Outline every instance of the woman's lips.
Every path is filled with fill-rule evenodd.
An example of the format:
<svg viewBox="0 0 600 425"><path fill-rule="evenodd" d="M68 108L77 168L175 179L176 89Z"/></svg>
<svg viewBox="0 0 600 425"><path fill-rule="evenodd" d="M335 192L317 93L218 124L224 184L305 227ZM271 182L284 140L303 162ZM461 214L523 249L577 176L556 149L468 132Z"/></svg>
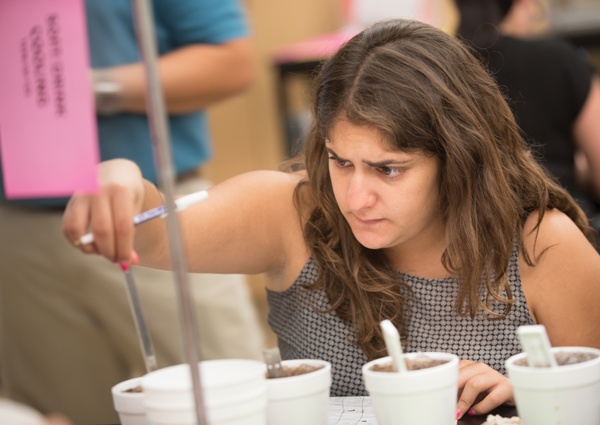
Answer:
<svg viewBox="0 0 600 425"><path fill-rule="evenodd" d="M358 223L358 224L366 226L375 224L382 221L384 219L372 219L362 218L355 215L354 214L354 218Z"/></svg>

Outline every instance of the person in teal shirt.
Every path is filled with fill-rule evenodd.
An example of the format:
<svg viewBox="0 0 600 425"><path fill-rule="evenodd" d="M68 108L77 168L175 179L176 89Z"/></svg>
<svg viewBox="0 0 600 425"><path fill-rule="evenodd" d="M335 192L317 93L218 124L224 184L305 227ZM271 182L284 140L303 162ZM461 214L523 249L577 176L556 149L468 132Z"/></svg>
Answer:
<svg viewBox="0 0 600 425"><path fill-rule="evenodd" d="M110 389L116 383L145 372L144 363L124 288L124 278L118 267L100 258L87 258L74 252L61 235L61 217L67 198L7 201L0 183L0 268L2 275L0 282L0 363L2 370L2 385L8 396L43 412L61 412L75 423L117 423L117 415L113 407ZM212 157L205 108L247 88L254 79L251 39L244 9L237 0L153 0L152 4L159 56L158 67L168 113L172 153L179 193L195 191L211 185L201 175L201 167ZM151 137L145 102L145 71L138 52L131 0L85 0L91 63L91 79L96 99L101 160L127 158L137 163L148 180L157 182ZM201 357L205 359L230 357L261 358L262 334L244 277L237 275L195 275L190 275L197 311ZM183 362L175 286L162 283L174 279L170 273L140 268L133 268L160 367Z"/></svg>

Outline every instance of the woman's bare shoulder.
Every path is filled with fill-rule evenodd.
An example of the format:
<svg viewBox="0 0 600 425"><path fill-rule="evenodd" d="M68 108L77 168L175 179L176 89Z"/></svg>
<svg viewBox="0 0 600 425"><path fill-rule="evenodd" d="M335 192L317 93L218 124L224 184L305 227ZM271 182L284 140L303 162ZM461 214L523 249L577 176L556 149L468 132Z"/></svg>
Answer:
<svg viewBox="0 0 600 425"><path fill-rule="evenodd" d="M556 209L552 209L545 212L540 222L539 215L537 211L530 214L525 223L523 229L523 233L525 246L533 259L540 257L544 252L551 251L557 252L572 249L579 249L591 252L595 252L595 250L583 233L571 219L566 214Z"/></svg>
<svg viewBox="0 0 600 425"><path fill-rule="evenodd" d="M600 321L600 309L595 308L600 295L600 255L572 220L565 214L557 210L550 210L545 213L537 232L538 213L532 214L525 224L525 245L534 264L529 264L521 257L520 265L522 286L530 309L536 321L546 326L552 343L558 345L579 345L600 346L600 336L598 332L587 329L586 324L590 321Z"/></svg>
<svg viewBox="0 0 600 425"><path fill-rule="evenodd" d="M539 215L536 211L528 217L524 226L524 244L532 264L528 264L521 252L520 271L524 289L530 304L535 304L536 294L545 293L549 291L559 294L568 287L567 282L574 282L581 283L596 280L600 273L600 257L595 249L582 232L568 216L559 210L547 210L538 226Z"/></svg>

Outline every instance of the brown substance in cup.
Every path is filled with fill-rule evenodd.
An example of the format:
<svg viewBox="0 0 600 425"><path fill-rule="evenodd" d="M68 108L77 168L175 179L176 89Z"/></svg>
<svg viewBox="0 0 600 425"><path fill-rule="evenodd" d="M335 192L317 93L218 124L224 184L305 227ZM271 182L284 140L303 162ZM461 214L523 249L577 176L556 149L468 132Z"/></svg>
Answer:
<svg viewBox="0 0 600 425"><path fill-rule="evenodd" d="M288 377L301 375L310 373L323 368L323 365L318 365L318 366L306 364L301 364L295 367L283 366L282 368L285 375L282 377ZM269 377L267 374L267 379L279 379L276 377Z"/></svg>
<svg viewBox="0 0 600 425"><path fill-rule="evenodd" d="M598 355L594 353L582 352L571 352L559 351L554 354L558 366L562 366L576 364L585 362L594 359L598 357ZM515 365L522 366L529 366L528 361L526 357L515 361Z"/></svg>
<svg viewBox="0 0 600 425"><path fill-rule="evenodd" d="M429 368L441 365L449 362L449 360L444 360L434 359L424 356L420 356L413 359L405 359L406 365L408 370L411 371ZM371 367L371 370L381 372L396 372L393 367L392 363L388 363L384 364L376 364Z"/></svg>
<svg viewBox="0 0 600 425"><path fill-rule="evenodd" d="M143 392L143 389L141 385L139 385L137 386L132 388L126 389L128 390L123 390L123 392L130 393L139 393Z"/></svg>

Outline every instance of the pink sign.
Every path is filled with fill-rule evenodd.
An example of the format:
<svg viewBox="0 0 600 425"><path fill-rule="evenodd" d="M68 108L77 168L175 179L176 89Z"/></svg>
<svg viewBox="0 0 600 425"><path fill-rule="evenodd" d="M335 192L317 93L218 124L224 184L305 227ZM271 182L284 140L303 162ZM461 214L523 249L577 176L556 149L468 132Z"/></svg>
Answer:
<svg viewBox="0 0 600 425"><path fill-rule="evenodd" d="M69 196L75 191L93 191L97 190L96 165L99 160L96 119L89 75L90 69L85 18L84 0L0 0L0 150L6 198L21 198Z"/></svg>

